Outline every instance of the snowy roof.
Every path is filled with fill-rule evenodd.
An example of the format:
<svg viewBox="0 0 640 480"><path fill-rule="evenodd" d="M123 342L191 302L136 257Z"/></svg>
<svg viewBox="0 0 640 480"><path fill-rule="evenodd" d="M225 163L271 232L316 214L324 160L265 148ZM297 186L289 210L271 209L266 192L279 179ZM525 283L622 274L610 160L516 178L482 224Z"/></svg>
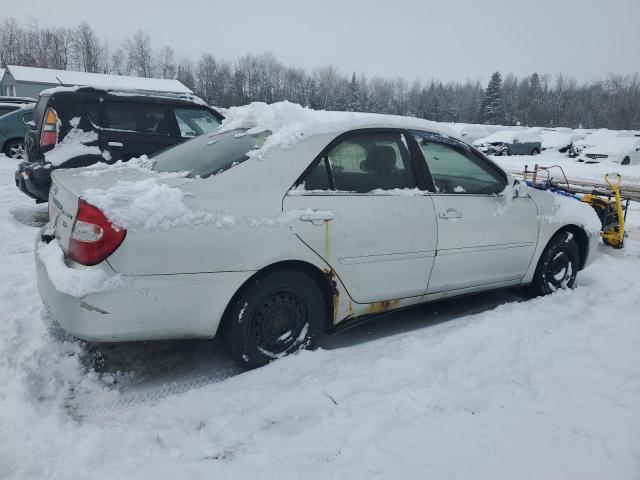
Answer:
<svg viewBox="0 0 640 480"><path fill-rule="evenodd" d="M177 80L126 76L50 69L9 65L6 67L17 81L69 86L78 85L98 85L118 89L130 89L160 92L191 93L193 92Z"/></svg>
<svg viewBox="0 0 640 480"><path fill-rule="evenodd" d="M583 150L583 153L607 154L610 155L621 155L629 153L637 148L640 148L640 139L636 137L611 137L597 141L597 145Z"/></svg>
<svg viewBox="0 0 640 480"><path fill-rule="evenodd" d="M536 132L521 130L502 130L494 133L484 138L475 141L474 144L505 143L513 143L515 138L522 142L541 142L541 138Z"/></svg>
<svg viewBox="0 0 640 480"><path fill-rule="evenodd" d="M5 70L4 68L0 68L0 82L4 76Z"/></svg>
<svg viewBox="0 0 640 480"><path fill-rule="evenodd" d="M377 128L394 127L410 129L423 130L451 137L458 137L452 129L436 122L410 117L380 114L334 111L317 111L286 101L270 104L256 102L240 107L232 107L227 110L219 132L240 129L249 129L248 133L256 133L269 130L271 134L261 150L265 150L273 146L289 146L306 137L322 134L340 133L344 131L363 128Z"/></svg>

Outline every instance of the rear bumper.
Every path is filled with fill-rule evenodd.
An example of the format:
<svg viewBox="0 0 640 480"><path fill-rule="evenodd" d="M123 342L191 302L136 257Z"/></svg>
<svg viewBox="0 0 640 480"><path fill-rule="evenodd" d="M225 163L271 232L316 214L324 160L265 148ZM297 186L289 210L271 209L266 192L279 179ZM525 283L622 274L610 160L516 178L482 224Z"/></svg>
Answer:
<svg viewBox="0 0 640 480"><path fill-rule="evenodd" d="M110 290L77 297L58 291L35 249L38 290L45 306L56 322L65 330L74 336L89 341L128 341L202 337L207 338L215 336L219 324L228 303L239 287L251 276L252 272L228 272L201 274L160 275L138 276L121 276L120 287ZM106 262L96 267L67 266L70 268L100 268L110 276L117 275Z"/></svg>
<svg viewBox="0 0 640 480"><path fill-rule="evenodd" d="M15 174L15 181L16 185L23 193L39 202L47 202L49 190L51 183L51 168L43 168L43 164L35 164L27 162L21 162Z"/></svg>

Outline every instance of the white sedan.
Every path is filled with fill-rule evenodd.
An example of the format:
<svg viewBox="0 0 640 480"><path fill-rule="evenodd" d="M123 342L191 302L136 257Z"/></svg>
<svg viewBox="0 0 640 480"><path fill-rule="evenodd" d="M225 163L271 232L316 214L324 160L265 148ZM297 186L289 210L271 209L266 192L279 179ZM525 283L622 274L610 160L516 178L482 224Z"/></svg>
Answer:
<svg viewBox="0 0 640 480"><path fill-rule="evenodd" d="M169 149L150 160L54 172L49 204L51 218L37 239L36 256L39 290L46 306L60 325L76 337L94 341L121 341L220 336L230 355L244 368L253 368L311 344L322 331L335 331L365 317L420 303L498 288L528 285L540 296L573 285L578 272L594 260L600 224L592 209L579 201L532 189L515 181L497 165L435 123L405 117L313 111L286 102L269 106L260 104L231 109L220 130Z"/></svg>

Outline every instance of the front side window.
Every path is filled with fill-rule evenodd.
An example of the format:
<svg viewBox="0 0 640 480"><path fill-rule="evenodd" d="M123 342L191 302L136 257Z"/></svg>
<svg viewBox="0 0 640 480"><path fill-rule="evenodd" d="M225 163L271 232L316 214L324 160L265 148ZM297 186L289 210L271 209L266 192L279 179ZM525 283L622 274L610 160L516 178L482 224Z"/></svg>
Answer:
<svg viewBox="0 0 640 480"><path fill-rule="evenodd" d="M155 161L152 170L163 172L188 172L188 178L200 177L204 178L221 172L248 159L250 151L261 147L271 132L267 131L254 134L248 134L243 130L235 130L217 134L203 135L165 150L153 157Z"/></svg>
<svg viewBox="0 0 640 480"><path fill-rule="evenodd" d="M165 135L170 135L175 124L175 120L169 116L167 109L164 106L151 104L140 104L125 102L120 103L116 102L107 102L104 107L103 120L103 128L148 134Z"/></svg>
<svg viewBox="0 0 640 480"><path fill-rule="evenodd" d="M192 108L174 108L174 112L180 131L182 137L190 138L211 132L219 127L221 121L208 110Z"/></svg>
<svg viewBox="0 0 640 480"><path fill-rule="evenodd" d="M457 194L497 194L503 191L506 185L506 178L495 168L475 153L472 149L462 142L435 134L423 132L414 132L414 137L420 146L436 189L436 193Z"/></svg>
<svg viewBox="0 0 640 480"><path fill-rule="evenodd" d="M335 190L344 192L367 193L376 190L408 189L417 188L409 153L401 133L362 133L350 136L332 148L308 174L304 180L306 190L321 189L328 189L330 184L326 179L327 172Z"/></svg>

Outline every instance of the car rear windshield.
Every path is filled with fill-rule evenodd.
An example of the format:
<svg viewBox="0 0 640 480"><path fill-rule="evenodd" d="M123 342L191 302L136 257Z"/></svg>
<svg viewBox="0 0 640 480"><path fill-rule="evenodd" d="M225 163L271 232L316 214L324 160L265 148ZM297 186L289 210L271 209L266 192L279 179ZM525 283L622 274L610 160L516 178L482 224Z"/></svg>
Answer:
<svg viewBox="0 0 640 480"><path fill-rule="evenodd" d="M221 172L248 159L248 152L254 149L260 148L271 132L267 131L249 135L245 130L234 130L218 134L203 135L163 151L155 156L153 169L160 172L178 172L187 171L189 177L200 177L204 178Z"/></svg>

